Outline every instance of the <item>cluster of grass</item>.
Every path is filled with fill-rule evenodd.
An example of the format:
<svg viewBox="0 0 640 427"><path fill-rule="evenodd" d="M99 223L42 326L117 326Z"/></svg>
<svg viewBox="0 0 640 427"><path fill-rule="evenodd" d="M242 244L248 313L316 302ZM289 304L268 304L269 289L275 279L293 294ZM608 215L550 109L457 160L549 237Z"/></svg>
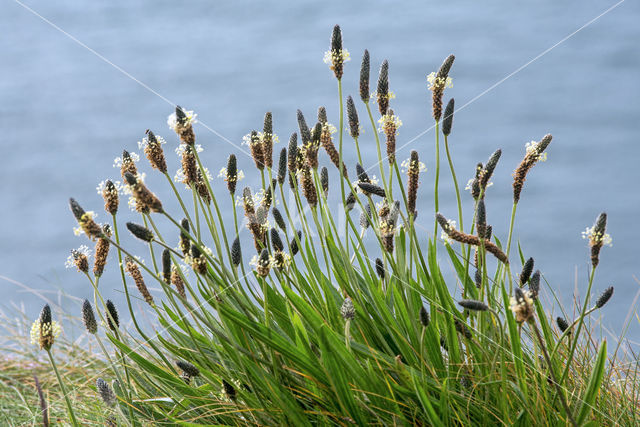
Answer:
<svg viewBox="0 0 640 427"><path fill-rule="evenodd" d="M214 185L203 163L193 127L196 115L178 106L168 122L179 138L180 176L188 191L178 190L169 174L161 137L148 130L141 145L152 168L166 177L176 202L161 201L146 185L135 156L125 151L118 163L124 183L105 181L102 193L111 224L98 225L74 198L69 202L81 232L96 242L94 264L85 251L75 249L70 260L94 287L94 301L83 303L82 315L89 337L103 351L106 365L94 389L104 404L100 414L110 425L139 425L149 422L173 424L360 425L635 424L637 414L636 361L624 364L617 352L592 337L590 314L603 308L612 295L613 287L592 298L600 250L609 242L603 213L588 232L592 269L574 319L550 319L540 300L541 273L534 270L534 260L511 248L517 207L528 172L545 157L551 134L529 144L514 173L512 213L505 245L494 235L486 214L490 180L502 153L498 150L478 166L467 196L459 188L449 145L453 124L454 102L442 103L454 59L451 55L429 78L435 130L434 176L424 174L417 150L406 163L396 160L396 135L401 122L390 107L388 62L382 64L375 92L371 97L369 53L364 53L360 73L360 106L367 116L361 126L355 101L342 93L342 77L348 56L336 25L325 60L336 77L339 100L337 128L328 123L326 108L319 107L317 123L311 128L298 110L299 130L275 159L272 114L266 113L263 132L253 131L245 138L261 187L236 189L243 175L233 154L221 173L227 185ZM114 302L103 300L98 286L105 266L119 269L133 330L122 328ZM129 232L149 246L147 264L128 249L118 220L121 192L130 195L130 204L141 216L125 225ZM49 354L52 366L56 368L58 329L47 306L32 330L33 340ZM439 212L440 161L446 157L456 192L458 226ZM158 321L152 331L140 323L128 285L134 285ZM416 203L426 180L435 186L434 212L417 212ZM379 183L361 165L370 145L375 145ZM358 165L343 165L343 147L347 140L357 148ZM473 224L463 226L462 197L474 199ZM233 222L225 225L219 204L220 197L231 197ZM58 378L67 394L78 394L70 374ZM458 282L446 284L441 265L453 265ZM74 400L67 400L68 418L75 425L80 417ZM362 128L369 128L375 140L360 139ZM149 293L149 280L162 289L162 295ZM320 150L328 154L327 168L319 164ZM328 194L337 194L342 203L329 204ZM172 224L173 234L159 231Z"/></svg>

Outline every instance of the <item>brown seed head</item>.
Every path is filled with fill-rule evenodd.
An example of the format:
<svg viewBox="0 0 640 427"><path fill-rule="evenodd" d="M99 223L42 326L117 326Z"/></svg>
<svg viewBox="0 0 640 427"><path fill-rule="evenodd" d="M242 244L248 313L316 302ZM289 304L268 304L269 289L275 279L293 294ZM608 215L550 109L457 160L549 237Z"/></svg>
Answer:
<svg viewBox="0 0 640 427"><path fill-rule="evenodd" d="M336 25L333 30L331 40L331 48L330 52L331 56L331 61L330 67L334 72L335 77L339 80L341 80L343 73L343 68L345 59L346 51L343 50L342 43L342 35L341 30L339 25Z"/></svg>
<svg viewBox="0 0 640 427"><path fill-rule="evenodd" d="M93 219L93 212L85 212L75 199L71 198L69 200L70 208L80 227L87 236L89 238L93 240L97 238L103 237L102 229Z"/></svg>
<svg viewBox="0 0 640 427"><path fill-rule="evenodd" d="M266 167L272 168L273 162L273 134L272 113L267 111L264 118L264 124L263 129L262 140L263 160Z"/></svg>
<svg viewBox="0 0 640 427"><path fill-rule="evenodd" d="M192 121L187 117L186 113L181 106L176 106L176 113L177 121L176 125L174 129L179 136L182 142L189 146L193 146L195 143L195 135L192 126Z"/></svg>
<svg viewBox="0 0 640 427"><path fill-rule="evenodd" d="M119 204L119 197L118 190L114 183L110 180L106 180L102 193L103 198L105 203L105 210L112 215L114 215L117 213Z"/></svg>
<svg viewBox="0 0 640 427"><path fill-rule="evenodd" d="M265 248L262 250L258 259L258 263L256 267L256 271L259 276L264 278L269 274L270 268L270 259L268 250Z"/></svg>
<svg viewBox="0 0 640 427"><path fill-rule="evenodd" d="M183 175L183 183L189 186L193 186L197 184L198 178L198 172L197 163L193 148L188 145L183 148L181 163Z"/></svg>
<svg viewBox="0 0 640 427"><path fill-rule="evenodd" d="M146 130L147 136L143 141L147 140L146 141L146 145L144 149L145 154L150 163L152 167L163 173L167 173L167 167L165 158L163 150L161 145L163 141L162 139L158 139L151 130Z"/></svg>
<svg viewBox="0 0 640 427"><path fill-rule="evenodd" d="M111 228L108 224L104 224L102 228L105 237L98 239L95 248L94 263L93 272L96 277L100 277L102 274L106 265L107 260L110 246L110 242L107 238L111 236Z"/></svg>
<svg viewBox="0 0 640 427"><path fill-rule="evenodd" d="M527 150L527 153L513 174L514 180L513 184L514 196L514 203L518 204L524 183L527 174L532 167L536 164L543 154L544 151L550 143L552 139L552 135L548 134L543 137L541 141L535 144L533 148Z"/></svg>
<svg viewBox="0 0 640 427"><path fill-rule="evenodd" d="M189 222L185 217L181 222L181 226L184 231L182 229L180 232L179 245L180 249L185 256L189 254L191 245L189 237L187 233L189 232Z"/></svg>
<svg viewBox="0 0 640 427"><path fill-rule="evenodd" d="M419 181L418 181L420 169L419 157L417 151L412 150L410 155L409 166L407 170L407 201L409 214L415 216L416 210L416 205L418 185Z"/></svg>
<svg viewBox="0 0 640 427"><path fill-rule="evenodd" d="M178 271L178 269L176 266L172 266L170 280L171 284L175 286L178 293L181 297L186 298L185 285L183 280L182 277Z"/></svg>
<svg viewBox="0 0 640 427"><path fill-rule="evenodd" d="M121 175L124 179L125 173L130 173L135 176L138 172L134 161L128 151L124 150L122 156L121 171Z"/></svg>
<svg viewBox="0 0 640 427"><path fill-rule="evenodd" d="M125 178L132 191L134 197L142 212L149 211L159 213L163 213L163 209L162 204L158 198L139 180L134 176L126 172Z"/></svg>
<svg viewBox="0 0 640 427"><path fill-rule="evenodd" d="M134 259L127 257L125 259L125 270L132 278L141 295L148 304L152 306L154 305L153 298L149 292L142 275Z"/></svg>
<svg viewBox="0 0 640 427"><path fill-rule="evenodd" d="M250 142L249 142L251 153L257 169L262 170L264 169L264 155L263 146L260 138L255 130L253 130L250 135Z"/></svg>

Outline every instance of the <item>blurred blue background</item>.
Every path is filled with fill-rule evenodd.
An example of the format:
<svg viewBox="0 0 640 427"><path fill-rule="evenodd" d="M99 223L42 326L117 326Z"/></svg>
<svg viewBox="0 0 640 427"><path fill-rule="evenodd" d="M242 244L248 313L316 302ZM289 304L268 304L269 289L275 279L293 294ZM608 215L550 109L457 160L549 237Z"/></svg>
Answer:
<svg viewBox="0 0 640 427"><path fill-rule="evenodd" d="M633 1L623 2L525 67L521 67L613 6L616 2L584 1L519 3L499 2L366 2L174 2L159 1L119 2L27 1L23 3L61 29L55 28L18 3L6 0L0 7L0 155L4 162L0 172L0 279L4 308L23 305L30 317L39 312L44 297L60 303L69 312L79 312L79 298L91 297L91 287L79 273L63 266L71 248L87 243L86 238L73 236L74 221L66 203L70 195L106 219L96 187L101 180L120 177L112 162L125 149L138 152L137 144L147 127L166 138L171 173L180 166L171 149L178 143L165 122L174 102L194 111L215 133L196 125L197 139L204 147L203 159L215 176L233 151L246 173L252 170L252 161L219 135L239 146L243 135L261 126L264 112L273 111L275 131L285 143L296 128L295 111L299 107L313 123L317 106L326 104L330 121L337 124L337 91L334 77L322 60L334 24L342 25L344 45L353 59L345 65L344 92L358 98L358 72L363 49L370 49L373 83L382 59L390 60L390 89L397 95L391 106L403 122L398 139L399 159L408 158L410 148L418 150L429 171L421 176L420 219L431 231L434 143L432 124L426 78L450 52L457 56L451 74L455 87L446 91L446 98L455 97L457 107L470 103L456 114L450 143L461 184L473 175L474 165L502 147L503 155L487 197L488 218L499 238L506 239L511 203L511 173L522 158L525 142L553 133L548 162L537 165L529 174L518 210L515 236L566 306L584 294L589 265L588 248L580 233L604 210L608 213L613 246L603 249L593 292L615 285L614 299L603 311L602 323L612 335L618 335L639 291L639 264L640 150L640 54L640 5ZM441 210L450 217L457 217L448 168L443 164ZM106 297L124 301L113 258L101 286ZM149 184L166 202L170 197L166 183L142 161ZM367 126L361 141L369 167L376 164L371 131ZM144 87L60 31L64 31L152 89ZM632 317L629 338L640 340L638 321ZM355 162L355 150L346 138L346 162ZM126 244L145 255L145 247L126 235ZM225 211L230 207L222 181L217 180ZM471 217L471 197L464 193L467 225ZM123 221L140 218L122 207ZM551 311L553 299L545 292L546 305ZM367 113L357 101L361 119ZM170 204L168 209L178 215L178 207ZM247 178L241 185L256 184Z"/></svg>

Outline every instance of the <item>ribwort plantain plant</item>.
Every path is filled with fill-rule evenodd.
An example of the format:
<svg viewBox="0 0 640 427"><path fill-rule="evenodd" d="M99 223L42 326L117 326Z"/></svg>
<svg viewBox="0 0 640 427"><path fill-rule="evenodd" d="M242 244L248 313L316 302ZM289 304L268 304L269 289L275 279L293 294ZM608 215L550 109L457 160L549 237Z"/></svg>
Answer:
<svg viewBox="0 0 640 427"><path fill-rule="evenodd" d="M80 232L101 245L101 266L90 273L87 256L75 251L71 263L88 278L94 291L94 306L103 325L98 327L90 301L84 301L82 312L87 332L96 337L117 379L117 387L98 379L97 391L121 422L134 425L147 423L245 425L409 425L516 424L523 425L611 423L610 416L597 401L612 403L600 390L610 391L614 385L606 384L606 342L601 342L593 367L584 360L593 348L584 323L592 312L603 308L614 292L609 287L589 310L592 286L602 247L610 243L604 213L585 234L590 243L592 268L582 308L573 324L558 316L557 325L542 305L541 271L533 272L533 258L510 256L515 214L527 174L537 162L545 160L551 134L527 145L525 157L514 173L512 209L506 249L488 221L499 220L500 213L491 211L490 180L498 172L499 149L477 168L469 187L473 206L471 227L464 229L462 200L449 146L454 114L453 98L443 107L444 90L452 86L453 54L428 78L436 137L434 178L427 175L420 146L413 147L409 159L399 164L396 157L402 154L396 142L401 121L390 106L389 61L382 63L375 93L369 94L370 53L364 52L357 91L370 119L370 131L361 126L353 96L346 98L348 128L355 150L345 144L342 84L350 55L343 45L342 30L335 26L325 60L338 83L338 108L318 108L318 122L311 129L301 111L292 109L299 127L273 162L279 116L266 112L261 131L249 131L245 139L251 154L236 152L221 160L205 137L196 137L196 113L177 106L167 122L176 135L172 140L147 130L143 145L150 168L167 177L175 200L161 200L146 183L138 155L126 151L118 163L124 182L106 180L100 190L111 224L101 225L72 198L70 204ZM130 321L125 323L112 301L103 302L98 285L103 268L119 268ZM440 136L442 132L455 192L459 226L445 216L451 208L439 204ZM420 183L433 179L435 216L419 211ZM442 265L452 264L464 297L457 298L454 283L445 281ZM369 175L370 149L375 143L381 182ZM246 174L258 177L236 197L237 184ZM233 206L223 216L218 202L228 193ZM129 196L132 215L118 207L121 196ZM164 145L177 147L178 160L164 156ZM220 168L219 181L214 181L204 163ZM186 187L177 189L167 169L179 166L175 179ZM117 219L127 215L126 226L133 236L124 235ZM46 334L39 337L40 346L48 351L52 342ZM375 122L369 103L374 99L381 117ZM524 264L520 276L512 275L510 266ZM379 134L385 136L386 160L382 155ZM149 314L155 320L148 328L140 321ZM104 333L113 347L109 350L99 340ZM357 181L349 182L347 170L356 171ZM149 255L133 251L143 244ZM454 250L451 241L461 242L461 251ZM106 263L108 256L118 256L118 262ZM245 131L261 125L247 122ZM424 233L435 223L434 234ZM337 117L337 128L329 122Z"/></svg>

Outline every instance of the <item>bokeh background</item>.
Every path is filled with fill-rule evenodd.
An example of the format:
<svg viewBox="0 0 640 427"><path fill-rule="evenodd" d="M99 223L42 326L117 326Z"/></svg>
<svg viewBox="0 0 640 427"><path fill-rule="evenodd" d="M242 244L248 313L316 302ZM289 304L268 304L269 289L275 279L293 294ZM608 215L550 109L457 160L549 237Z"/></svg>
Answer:
<svg viewBox="0 0 640 427"><path fill-rule="evenodd" d="M337 89L334 77L322 60L333 25L342 25L344 42L353 59L346 66L344 92L357 98L359 63L365 47L371 52L373 83L382 59L390 60L390 89L397 95L391 105L404 123L399 135L399 159L408 158L410 149L418 150L429 171L422 178L418 217L431 231L434 140L426 78L450 52L458 57L451 73L455 86L445 92L458 106L450 143L461 184L473 175L474 166L500 147L504 151L487 198L488 218L498 236L505 240L511 205L511 173L523 156L525 143L551 132L554 136L547 162L537 165L529 175L518 211L515 236L526 256L531 256L565 306L584 294L589 265L587 242L580 235L602 210L607 212L614 247L603 249L593 292L615 285L614 299L601 313L606 335L618 336L628 315L632 315L627 338L640 340L635 304L640 282L639 224L640 94L640 3L633 1L541 1L533 3L487 2L264 2L176 1L98 2L7 0L0 5L0 159L0 272L1 306L8 310L20 309L35 317L45 297L71 312L79 311L79 298L91 297L91 288L80 274L63 266L70 250L88 241L73 234L74 221L66 202L71 195L106 219L96 187L103 179L120 177L112 162L124 149L139 152L137 144L148 127L169 141L166 147L172 172L180 165L172 152L178 141L165 122L175 103L196 111L203 125L196 126L198 142L204 146L203 159L215 176L233 151L247 173L253 164L239 149L244 134L261 127L264 112L273 111L275 131L284 143L296 128L295 113L299 107L313 123L318 105L326 105L331 122L337 123ZM124 301L113 258L101 286L106 298ZM448 168L443 164L441 210L450 217L457 216ZM143 163L149 185L166 201L170 198L166 183ZM375 165L372 132L368 127L361 141L368 167ZM230 207L222 181L215 178L227 217ZM355 162L355 149L346 138L346 162ZM127 236L125 243L144 255L145 247ZM464 193L467 225L471 217L471 197ZM122 222L140 218L123 208ZM549 311L555 301L544 291ZM179 208L165 201L177 216ZM366 111L357 103L362 119Z"/></svg>

